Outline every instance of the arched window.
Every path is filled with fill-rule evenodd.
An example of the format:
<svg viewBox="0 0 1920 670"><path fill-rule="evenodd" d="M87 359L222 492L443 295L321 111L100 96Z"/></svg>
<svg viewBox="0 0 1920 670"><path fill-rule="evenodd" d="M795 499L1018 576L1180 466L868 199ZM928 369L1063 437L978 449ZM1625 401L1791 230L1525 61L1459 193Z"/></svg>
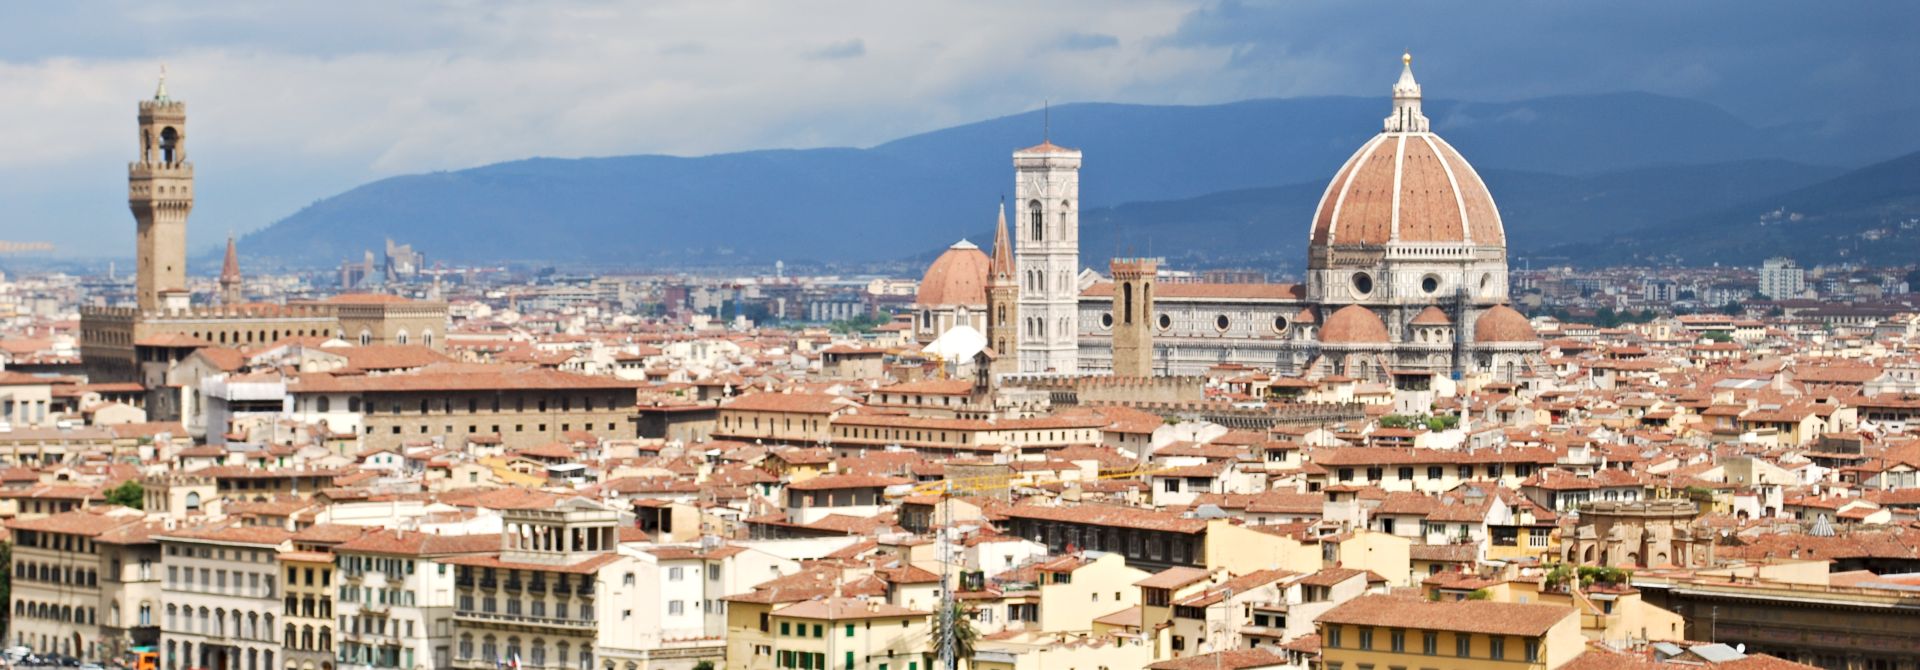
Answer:
<svg viewBox="0 0 1920 670"><path fill-rule="evenodd" d="M1124 312L1123 323L1127 325L1132 325L1134 321L1133 285L1130 281L1123 283L1123 308Z"/></svg>
<svg viewBox="0 0 1920 670"><path fill-rule="evenodd" d="M179 147L179 133L174 127L164 127L160 134L160 143L161 159L164 164L173 164L176 160L176 152Z"/></svg>
<svg viewBox="0 0 1920 670"><path fill-rule="evenodd" d="M1035 200L1030 202L1029 207L1029 213L1031 233L1031 239L1034 241L1040 241L1044 240L1044 216L1041 201Z"/></svg>
<svg viewBox="0 0 1920 670"><path fill-rule="evenodd" d="M544 640L536 638L531 643L530 655L531 661L533 666L538 667L546 666L546 645Z"/></svg>
<svg viewBox="0 0 1920 670"><path fill-rule="evenodd" d="M459 641L458 651L461 659L472 659L474 654L473 641L471 635L463 634Z"/></svg>
<svg viewBox="0 0 1920 670"><path fill-rule="evenodd" d="M409 344L409 333L404 329L401 330L396 333L396 343L400 345L405 345Z"/></svg>
<svg viewBox="0 0 1920 670"><path fill-rule="evenodd" d="M144 627L153 625L152 620L152 603L142 602L139 608L138 615L138 625Z"/></svg>
<svg viewBox="0 0 1920 670"><path fill-rule="evenodd" d="M185 503L187 511L195 511L199 509L201 505L201 496L196 492L189 491L185 499Z"/></svg>
<svg viewBox="0 0 1920 670"><path fill-rule="evenodd" d="M372 337L370 331L364 328L359 335L359 344L362 346L366 346L371 344Z"/></svg>
<svg viewBox="0 0 1920 670"><path fill-rule="evenodd" d="M322 413L326 413L330 411L330 397L322 395L316 398L316 412Z"/></svg>
<svg viewBox="0 0 1920 670"><path fill-rule="evenodd" d="M434 343L434 334L429 330L422 332L421 337L423 346L432 347Z"/></svg>

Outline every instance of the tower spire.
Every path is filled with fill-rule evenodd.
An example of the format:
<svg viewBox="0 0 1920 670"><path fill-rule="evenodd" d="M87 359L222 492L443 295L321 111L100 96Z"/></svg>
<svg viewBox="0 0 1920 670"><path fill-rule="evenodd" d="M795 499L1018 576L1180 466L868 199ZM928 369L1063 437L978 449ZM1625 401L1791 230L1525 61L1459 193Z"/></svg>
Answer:
<svg viewBox="0 0 1920 670"><path fill-rule="evenodd" d="M1384 121L1384 132L1428 132L1430 123L1421 110L1421 89L1411 70L1411 52L1402 52L1403 70L1393 88L1393 114Z"/></svg>
<svg viewBox="0 0 1920 670"><path fill-rule="evenodd" d="M168 95L166 89L166 85L167 67L163 62L160 66L160 71L154 99L160 101L164 101L168 100Z"/></svg>
<svg viewBox="0 0 1920 670"><path fill-rule="evenodd" d="M991 257L989 279L996 281L1003 280L1011 282L1015 275L1014 262L1006 216L1004 196L1000 203Z"/></svg>
<svg viewBox="0 0 1920 670"><path fill-rule="evenodd" d="M230 231L227 240L227 244L221 273L219 277L219 283L221 290L222 303L226 305L233 305L241 302L241 285L242 281L237 258L237 251L234 237Z"/></svg>

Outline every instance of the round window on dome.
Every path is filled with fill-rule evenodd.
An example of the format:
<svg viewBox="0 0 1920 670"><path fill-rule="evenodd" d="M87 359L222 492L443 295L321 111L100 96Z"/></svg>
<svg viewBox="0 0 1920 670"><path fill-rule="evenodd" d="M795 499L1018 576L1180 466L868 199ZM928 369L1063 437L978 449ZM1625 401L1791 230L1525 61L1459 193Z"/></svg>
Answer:
<svg viewBox="0 0 1920 670"><path fill-rule="evenodd" d="M1489 273L1483 274L1480 283L1480 289L1484 295L1492 286L1493 276Z"/></svg>
<svg viewBox="0 0 1920 670"><path fill-rule="evenodd" d="M1101 327L1104 329L1110 329L1114 323L1114 318L1112 312L1106 312L1101 315L1100 320Z"/></svg>
<svg viewBox="0 0 1920 670"><path fill-rule="evenodd" d="M1272 327L1275 333L1285 333L1290 325L1288 320L1285 316L1276 316L1273 321Z"/></svg>
<svg viewBox="0 0 1920 670"><path fill-rule="evenodd" d="M1216 315L1215 325L1218 330L1225 331L1229 329L1231 322L1228 316L1224 314Z"/></svg>
<svg viewBox="0 0 1920 670"><path fill-rule="evenodd" d="M1372 293L1373 289L1373 279L1367 272L1355 272L1351 278L1351 285L1353 290L1356 295L1364 297Z"/></svg>
<svg viewBox="0 0 1920 670"><path fill-rule="evenodd" d="M1421 286L1423 293L1432 294L1438 291L1440 286L1440 281L1438 277L1434 275L1426 275L1421 282Z"/></svg>
<svg viewBox="0 0 1920 670"><path fill-rule="evenodd" d="M1172 324L1172 321L1169 315L1165 314L1158 315L1157 324L1160 330L1166 330L1170 328Z"/></svg>

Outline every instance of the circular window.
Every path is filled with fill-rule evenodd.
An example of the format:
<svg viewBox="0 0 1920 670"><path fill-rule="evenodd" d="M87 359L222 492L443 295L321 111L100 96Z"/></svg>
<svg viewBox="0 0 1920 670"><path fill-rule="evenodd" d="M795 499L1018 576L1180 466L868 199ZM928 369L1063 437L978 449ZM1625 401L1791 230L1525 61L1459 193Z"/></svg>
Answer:
<svg viewBox="0 0 1920 670"><path fill-rule="evenodd" d="M1215 324L1217 329L1223 331L1227 330L1231 325L1229 317L1226 315L1222 314L1216 316Z"/></svg>
<svg viewBox="0 0 1920 670"><path fill-rule="evenodd" d="M1351 278L1351 284L1353 289L1356 294L1362 296L1369 295L1373 289L1373 281L1370 275L1364 272L1355 272Z"/></svg>
<svg viewBox="0 0 1920 670"><path fill-rule="evenodd" d="M1438 277L1433 275L1428 275L1422 279L1421 285L1422 291L1428 294L1434 294L1439 288L1440 282Z"/></svg>
<svg viewBox="0 0 1920 670"><path fill-rule="evenodd" d="M1102 328L1111 328L1114 323L1114 318L1111 312L1101 314L1100 323Z"/></svg>
<svg viewBox="0 0 1920 670"><path fill-rule="evenodd" d="M1158 316L1157 322L1158 326L1162 331L1170 328L1172 324L1172 320L1168 314L1162 314Z"/></svg>
<svg viewBox="0 0 1920 670"><path fill-rule="evenodd" d="M1493 279L1492 275L1490 274L1483 274L1480 284L1480 288L1483 293L1487 291L1491 288Z"/></svg>
<svg viewBox="0 0 1920 670"><path fill-rule="evenodd" d="M1284 316L1275 316L1273 323L1273 330L1277 333L1284 333L1289 326L1288 319Z"/></svg>

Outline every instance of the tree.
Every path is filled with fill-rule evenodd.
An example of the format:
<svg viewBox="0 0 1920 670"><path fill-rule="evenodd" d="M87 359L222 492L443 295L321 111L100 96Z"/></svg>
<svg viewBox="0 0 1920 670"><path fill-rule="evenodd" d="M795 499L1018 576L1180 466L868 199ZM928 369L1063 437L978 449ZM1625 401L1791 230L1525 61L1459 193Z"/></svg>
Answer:
<svg viewBox="0 0 1920 670"><path fill-rule="evenodd" d="M1743 314L1743 308L1742 304L1736 301L1732 301L1718 309L1720 313L1731 316L1737 316Z"/></svg>
<svg viewBox="0 0 1920 670"><path fill-rule="evenodd" d="M971 660L974 655L977 632L972 628L969 610L959 600L949 604L953 626L954 655L961 666L971 667ZM932 641L933 649L937 657L941 642L946 634L943 624L936 612Z"/></svg>
<svg viewBox="0 0 1920 670"><path fill-rule="evenodd" d="M706 660L702 660L693 665L693 670L715 670L715 666L712 661Z"/></svg>
<svg viewBox="0 0 1920 670"><path fill-rule="evenodd" d="M135 509L144 509L144 487L136 480L128 480L119 486L108 490L105 496L106 504L119 505Z"/></svg>

